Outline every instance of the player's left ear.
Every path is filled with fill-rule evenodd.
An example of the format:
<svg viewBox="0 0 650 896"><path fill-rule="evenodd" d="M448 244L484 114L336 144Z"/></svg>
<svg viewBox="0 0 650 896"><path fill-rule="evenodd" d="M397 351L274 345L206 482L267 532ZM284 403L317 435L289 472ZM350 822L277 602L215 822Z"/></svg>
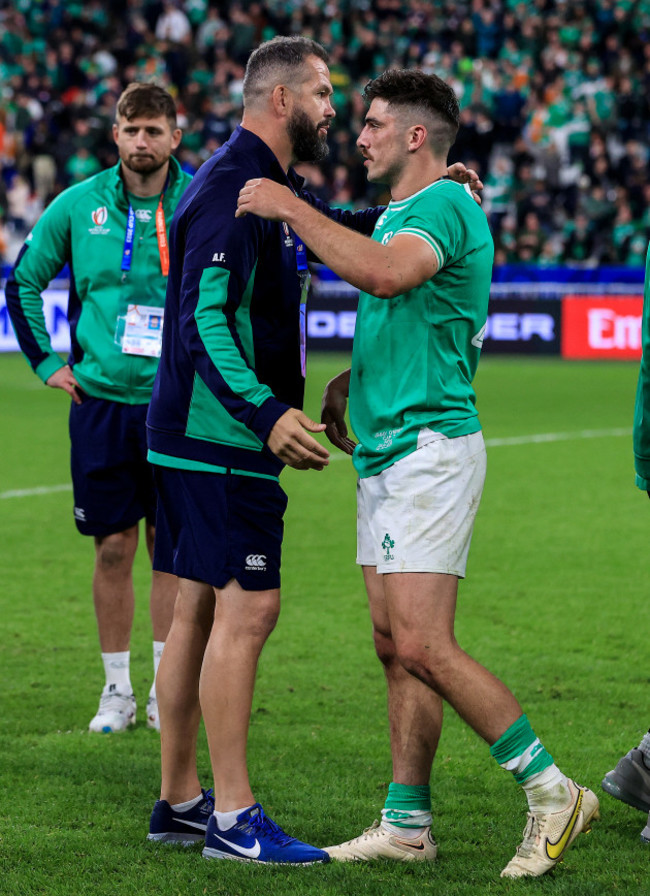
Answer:
<svg viewBox="0 0 650 896"><path fill-rule="evenodd" d="M408 135L408 152L415 152L423 145L427 138L427 133L426 128L422 125L416 125L409 128Z"/></svg>
<svg viewBox="0 0 650 896"><path fill-rule="evenodd" d="M290 111L291 105L291 94L289 88L283 85L276 85L273 90L271 96L271 102L275 112L278 117L287 117Z"/></svg>

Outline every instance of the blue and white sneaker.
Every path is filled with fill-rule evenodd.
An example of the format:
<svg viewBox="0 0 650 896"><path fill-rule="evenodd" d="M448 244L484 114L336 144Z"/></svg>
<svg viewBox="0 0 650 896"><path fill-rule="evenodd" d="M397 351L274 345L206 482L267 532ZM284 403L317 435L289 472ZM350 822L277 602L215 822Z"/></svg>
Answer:
<svg viewBox="0 0 650 896"><path fill-rule="evenodd" d="M260 804L257 803L239 815L234 826L224 831L219 829L214 815L210 818L206 834L206 843L202 855L207 859L217 858L260 863L307 864L330 861L326 851L311 846L288 835L265 814Z"/></svg>
<svg viewBox="0 0 650 896"><path fill-rule="evenodd" d="M159 800L155 803L150 820L150 828L146 839L163 843L174 843L188 846L204 840L208 822L214 810L214 798L212 790L202 790L203 799L195 806L185 811L175 811L167 801Z"/></svg>

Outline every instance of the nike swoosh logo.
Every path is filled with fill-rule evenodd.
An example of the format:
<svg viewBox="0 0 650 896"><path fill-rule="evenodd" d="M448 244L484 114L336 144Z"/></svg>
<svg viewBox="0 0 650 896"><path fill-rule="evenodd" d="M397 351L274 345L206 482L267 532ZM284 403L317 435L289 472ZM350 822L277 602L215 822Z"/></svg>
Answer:
<svg viewBox="0 0 650 896"><path fill-rule="evenodd" d="M406 840L399 838L394 837L394 841L405 847L419 851L422 851L426 848L422 840L417 841L410 840Z"/></svg>
<svg viewBox="0 0 650 896"><path fill-rule="evenodd" d="M173 817L173 821L179 822L186 826L198 829L205 832L208 823L199 823L176 817Z"/></svg>
<svg viewBox="0 0 650 896"><path fill-rule="evenodd" d="M217 834L213 835L223 843L229 846L233 850L244 856L251 858L256 858L260 855L261 849L260 842L256 839L253 847L245 847L234 843L221 837Z"/></svg>
<svg viewBox="0 0 650 896"><path fill-rule="evenodd" d="M580 790L573 812L566 826L559 839L555 843L551 843L547 838L546 845L546 854L550 860L555 861L559 859L566 847L577 822L580 811L582 806L584 791Z"/></svg>

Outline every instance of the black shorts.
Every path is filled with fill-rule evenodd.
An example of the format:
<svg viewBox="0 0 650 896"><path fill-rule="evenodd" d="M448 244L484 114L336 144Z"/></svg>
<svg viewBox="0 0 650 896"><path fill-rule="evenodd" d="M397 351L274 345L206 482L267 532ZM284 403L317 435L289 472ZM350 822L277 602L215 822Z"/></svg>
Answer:
<svg viewBox="0 0 650 896"><path fill-rule="evenodd" d="M133 405L91 397L84 394L82 404L71 403L69 422L71 445L71 466L74 500L74 514L77 527L82 534L101 537L126 530L143 518L153 524L155 520L156 497L152 466L147 460L146 432L145 425L147 404Z"/></svg>
<svg viewBox="0 0 650 896"><path fill-rule="evenodd" d="M287 505L287 497L277 481L256 476L183 470L155 465L154 470L159 497L154 554L154 569L184 578L205 582L217 588L222 588L234 578L244 590L259 591L279 588L284 513Z"/></svg>

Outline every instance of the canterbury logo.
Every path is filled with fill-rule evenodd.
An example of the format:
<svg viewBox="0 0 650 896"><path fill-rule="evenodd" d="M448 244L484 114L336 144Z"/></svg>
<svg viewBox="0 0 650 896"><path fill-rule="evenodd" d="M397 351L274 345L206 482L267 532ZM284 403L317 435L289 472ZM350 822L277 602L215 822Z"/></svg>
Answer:
<svg viewBox="0 0 650 896"><path fill-rule="evenodd" d="M573 812L565 828L560 837L555 843L551 843L547 838L546 843L546 852L549 859L556 862L561 856L568 844L579 817L581 810L583 799L584 791L580 790Z"/></svg>
<svg viewBox="0 0 650 896"><path fill-rule="evenodd" d="M246 557L246 569L266 569L267 560L266 555L251 554Z"/></svg>

